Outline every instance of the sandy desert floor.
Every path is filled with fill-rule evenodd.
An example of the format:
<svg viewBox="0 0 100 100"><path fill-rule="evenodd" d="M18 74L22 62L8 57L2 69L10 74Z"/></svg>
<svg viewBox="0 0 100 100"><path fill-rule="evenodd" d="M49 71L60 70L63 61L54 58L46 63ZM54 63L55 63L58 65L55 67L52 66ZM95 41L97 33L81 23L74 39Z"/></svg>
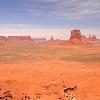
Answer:
<svg viewBox="0 0 100 100"><path fill-rule="evenodd" d="M87 47L63 47L55 46L57 47L39 46L31 46L29 47L20 47L4 48L0 48L0 99L3 100L100 100L100 47L93 47L95 46Z"/></svg>

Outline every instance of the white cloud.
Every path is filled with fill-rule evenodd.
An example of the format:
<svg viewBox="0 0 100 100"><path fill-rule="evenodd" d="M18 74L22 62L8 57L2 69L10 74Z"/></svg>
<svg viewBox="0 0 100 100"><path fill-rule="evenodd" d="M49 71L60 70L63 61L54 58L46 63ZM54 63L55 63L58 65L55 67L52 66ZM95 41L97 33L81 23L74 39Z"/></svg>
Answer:
<svg viewBox="0 0 100 100"><path fill-rule="evenodd" d="M88 18L94 18L92 19L99 18L100 16L100 0L30 0L32 1L31 5L27 8L27 12L28 10L30 14L37 15L38 17L38 15L50 17L53 16L53 17L56 16L61 17L63 17L61 18L66 17L66 19L73 19Z"/></svg>

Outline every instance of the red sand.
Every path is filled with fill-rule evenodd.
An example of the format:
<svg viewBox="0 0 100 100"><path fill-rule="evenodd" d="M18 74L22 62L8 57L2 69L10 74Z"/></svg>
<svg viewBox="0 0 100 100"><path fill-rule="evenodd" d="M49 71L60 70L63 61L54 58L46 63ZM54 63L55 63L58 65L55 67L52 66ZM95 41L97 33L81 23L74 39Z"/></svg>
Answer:
<svg viewBox="0 0 100 100"><path fill-rule="evenodd" d="M21 93L28 93L24 95L26 95L30 96L32 100L68 100L64 98L62 92L64 88L63 86L70 86L68 87L74 86L78 86L77 90L76 90L73 92L72 92L75 96L76 99L74 100L100 100L100 67L99 69L100 63L87 63L71 62L67 62L56 60L47 60L43 61L33 61L21 62L9 64L0 64L0 86L3 92L4 91L10 90L12 93L15 99L13 100L22 100L21 97L23 97L24 94ZM28 99L22 99L25 100L30 100ZM45 89L46 87L50 87L46 89Z"/></svg>

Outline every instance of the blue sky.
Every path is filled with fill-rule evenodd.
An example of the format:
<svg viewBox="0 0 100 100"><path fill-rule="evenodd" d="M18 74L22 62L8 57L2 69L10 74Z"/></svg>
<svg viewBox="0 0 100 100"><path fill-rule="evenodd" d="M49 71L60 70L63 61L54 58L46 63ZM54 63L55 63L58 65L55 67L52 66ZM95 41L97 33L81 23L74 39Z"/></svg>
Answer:
<svg viewBox="0 0 100 100"><path fill-rule="evenodd" d="M99 38L100 36L100 13L100 0L0 0L0 35L31 35L34 37L45 37L50 38L48 37L52 35L56 38L66 38L67 36L66 34L72 29L81 29L82 33L87 34L85 35L92 34L96 34Z"/></svg>

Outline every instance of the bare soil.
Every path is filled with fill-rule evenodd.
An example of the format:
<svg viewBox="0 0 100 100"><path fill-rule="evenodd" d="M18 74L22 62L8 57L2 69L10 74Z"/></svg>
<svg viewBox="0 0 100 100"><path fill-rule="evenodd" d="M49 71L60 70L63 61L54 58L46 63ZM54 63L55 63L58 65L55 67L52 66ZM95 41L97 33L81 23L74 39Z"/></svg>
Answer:
<svg viewBox="0 0 100 100"><path fill-rule="evenodd" d="M74 47L76 46L49 46L51 47L45 46L33 46L23 47L22 46L18 47L0 48L0 99L5 100L100 100L100 47L98 46L90 46L86 47L80 46ZM64 89L69 89L65 94ZM74 87L78 87L75 90Z"/></svg>

